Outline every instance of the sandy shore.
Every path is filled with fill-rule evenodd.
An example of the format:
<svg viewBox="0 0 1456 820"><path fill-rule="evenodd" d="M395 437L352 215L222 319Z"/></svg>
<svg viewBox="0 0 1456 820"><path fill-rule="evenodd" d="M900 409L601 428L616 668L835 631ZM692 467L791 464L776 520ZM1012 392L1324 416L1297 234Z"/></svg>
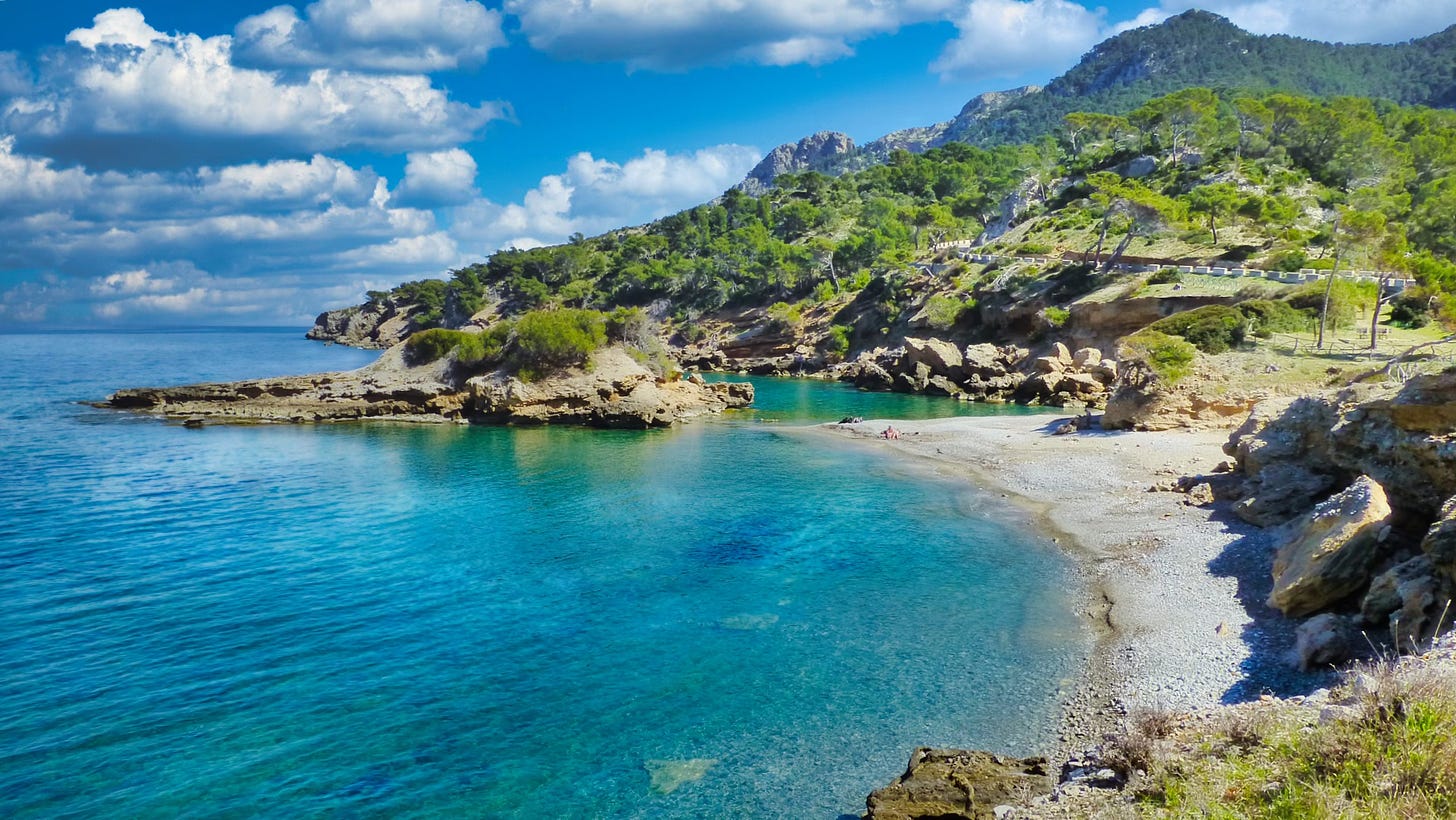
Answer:
<svg viewBox="0 0 1456 820"><path fill-rule="evenodd" d="M1099 739L1130 710L1153 708L1180 710L1253 698L1264 692L1294 694L1320 686L1325 676L1296 674L1287 661L1294 626L1262 603L1269 587L1270 534L1230 516L1224 503L1207 508L1186 505L1183 493L1147 491L1151 485L1185 475L1209 473L1225 457L1221 450L1228 431L1176 431L1152 433L1087 431L1057 437L1049 432L1060 416L964 417L925 421L869 421L851 425L827 425L814 429L934 462L941 473L975 483L1033 511L1039 525L1076 557L1084 577L1085 613L1098 639L1084 682L1067 703L1060 752L1079 749ZM903 435L898 441L884 441L877 436L891 422Z"/></svg>

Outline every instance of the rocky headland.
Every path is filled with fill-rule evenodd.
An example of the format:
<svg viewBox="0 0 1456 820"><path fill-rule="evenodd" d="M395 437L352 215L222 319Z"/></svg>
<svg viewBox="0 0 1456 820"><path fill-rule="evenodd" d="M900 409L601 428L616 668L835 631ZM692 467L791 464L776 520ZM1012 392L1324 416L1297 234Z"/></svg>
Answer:
<svg viewBox="0 0 1456 820"><path fill-rule="evenodd" d="M403 344L386 351L377 362L355 371L223 383L118 390L99 406L148 413L192 424L220 422L324 422L374 420L516 424L563 424L636 429L668 426L694 417L752 404L754 387L746 383L707 383L699 377L667 378L656 375L619 346L596 351L588 368L573 368L529 381L504 369L467 377L458 373L450 357L419 365L409 363Z"/></svg>

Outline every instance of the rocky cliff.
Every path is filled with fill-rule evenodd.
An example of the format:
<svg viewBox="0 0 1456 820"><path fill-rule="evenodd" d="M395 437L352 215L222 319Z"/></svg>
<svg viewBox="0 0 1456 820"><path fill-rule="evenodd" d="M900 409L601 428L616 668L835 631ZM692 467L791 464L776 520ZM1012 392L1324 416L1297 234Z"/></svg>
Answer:
<svg viewBox="0 0 1456 820"><path fill-rule="evenodd" d="M761 195L771 188L775 179L782 174L825 169L836 159L853 153L855 147L852 138L837 132L821 131L806 137L795 143L786 143L772 150L735 188L753 196Z"/></svg>
<svg viewBox="0 0 1456 820"><path fill-rule="evenodd" d="M753 386L745 383L706 383L700 378L660 379L618 347L597 351L591 369L566 371L528 383L502 371L461 380L449 358L423 365L408 364L401 344L385 352L378 362L354 371L164 388L121 389L97 406L148 413L196 425L212 422L323 422L380 419L429 422L458 421L510 424L567 424L638 429L668 426L697 416L752 404Z"/></svg>

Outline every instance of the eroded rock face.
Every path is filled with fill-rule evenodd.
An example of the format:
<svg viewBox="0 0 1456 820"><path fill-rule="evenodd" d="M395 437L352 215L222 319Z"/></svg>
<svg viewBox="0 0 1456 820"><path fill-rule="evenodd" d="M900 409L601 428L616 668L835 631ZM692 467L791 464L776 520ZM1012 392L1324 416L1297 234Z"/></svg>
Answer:
<svg viewBox="0 0 1456 820"><path fill-rule="evenodd" d="M1381 543L1389 536L1392 511L1382 486L1363 475L1348 488L1316 506L1312 512L1291 522L1273 563L1274 586L1268 603L1290 617L1302 616L1321 610L1361 589L1368 581Z"/></svg>
<svg viewBox="0 0 1456 820"><path fill-rule="evenodd" d="M1452 496L1443 506L1436 521L1432 524L1421 544L1422 551L1430 558L1434 571L1439 572L1452 582L1456 584L1456 496Z"/></svg>
<svg viewBox="0 0 1456 820"><path fill-rule="evenodd" d="M120 390L102 405L198 422L317 422L384 418L415 421L477 420L500 423L563 423L632 428L658 427L753 402L753 386L745 383L706 383L699 377L673 381L660 380L620 348L598 350L592 372L571 371L528 384L499 372L473 378L462 385L452 373L448 359L414 367L404 362L402 345L383 353L379 361L357 371L228 383Z"/></svg>
<svg viewBox="0 0 1456 820"><path fill-rule="evenodd" d="M854 148L853 139L841 133L825 131L813 134L795 143L788 143L778 146L750 171L746 178L735 187L753 196L759 196L771 189L776 178L780 175L825 167L836 158L852 152Z"/></svg>
<svg viewBox="0 0 1456 820"><path fill-rule="evenodd" d="M594 355L594 366L589 372L568 374L528 383L499 372L469 379L470 409L481 418L498 423L529 424L568 423L599 427L649 428L666 426L701 415L752 403L753 385L745 383L705 383L701 378L662 382L621 349L609 348Z"/></svg>
<svg viewBox="0 0 1456 820"><path fill-rule="evenodd" d="M1053 785L1046 758L1015 759L981 751L946 750L921 747L912 754L906 772L893 783L872 793L867 800L866 820L988 820L995 817L994 807L1034 795L1049 792Z"/></svg>

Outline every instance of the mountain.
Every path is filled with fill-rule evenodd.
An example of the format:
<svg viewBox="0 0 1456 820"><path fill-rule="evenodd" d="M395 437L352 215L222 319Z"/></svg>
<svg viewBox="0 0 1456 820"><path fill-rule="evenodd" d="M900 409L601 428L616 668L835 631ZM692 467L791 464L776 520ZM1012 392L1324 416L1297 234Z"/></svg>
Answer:
<svg viewBox="0 0 1456 820"><path fill-rule="evenodd" d="M812 170L822 170L830 166L838 159L854 152L855 147L852 139L843 133L822 131L809 136L795 143L787 143L774 149L735 187L746 194L758 197L772 187L774 179L783 174Z"/></svg>
<svg viewBox="0 0 1456 820"><path fill-rule="evenodd" d="M1065 115L1074 111L1125 114L1151 99L1191 86L1282 91L1320 97L1347 95L1385 99L1407 105L1456 107L1456 26L1424 38L1394 45L1341 45L1284 36L1264 36L1247 33L1219 15L1193 9L1154 25L1127 31L1096 46L1075 67L1046 85L983 94L971 100L955 118L934 125L892 132L818 168L836 175L882 162L897 148L917 153L955 141L984 146L1028 142L1055 130Z"/></svg>

